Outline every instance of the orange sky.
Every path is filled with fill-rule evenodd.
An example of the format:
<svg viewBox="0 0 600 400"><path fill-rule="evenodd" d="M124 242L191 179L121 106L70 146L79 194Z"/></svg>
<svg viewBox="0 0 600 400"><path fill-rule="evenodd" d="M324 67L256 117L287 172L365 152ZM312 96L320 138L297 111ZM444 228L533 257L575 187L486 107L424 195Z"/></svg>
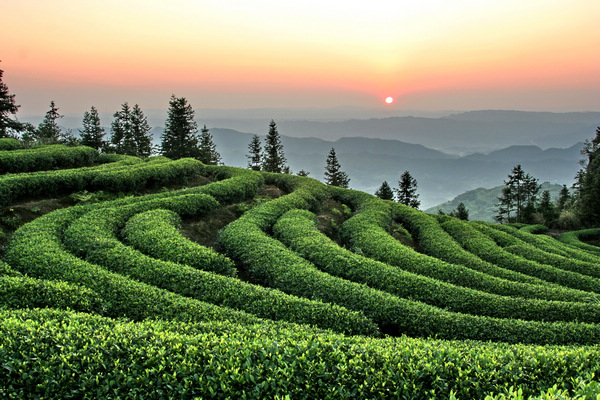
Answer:
<svg viewBox="0 0 600 400"><path fill-rule="evenodd" d="M195 108L322 107L352 106L431 110L510 109L561 111L600 110L600 0L395 0L343 1L309 0L290 2L275 0L103 0L21 0L2 3L3 25L0 40L0 69L5 70L4 81L21 105L20 114L44 113L53 99L64 113L82 113L93 105L109 113L126 101L151 109L167 108L169 95L186 96ZM397 99L390 107L382 100L390 95Z"/></svg>

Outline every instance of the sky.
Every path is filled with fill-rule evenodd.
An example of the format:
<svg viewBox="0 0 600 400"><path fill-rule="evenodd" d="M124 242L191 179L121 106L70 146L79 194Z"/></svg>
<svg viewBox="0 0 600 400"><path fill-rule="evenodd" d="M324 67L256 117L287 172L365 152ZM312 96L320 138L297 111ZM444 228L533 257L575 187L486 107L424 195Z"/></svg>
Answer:
<svg viewBox="0 0 600 400"><path fill-rule="evenodd" d="M144 109L167 109L170 96L186 97L194 108L245 109L266 107L320 109L350 107L397 110L456 110L505 109L564 112L600 111L600 0L345 0L341 1L315 0L290 1L272 0L5 0L2 5L2 31L0 38L0 69L4 70L4 81L20 106L19 114L44 114L53 99L62 113L82 113L94 106L102 112L115 112L122 103L139 104ZM384 101L389 95L395 99L390 105Z"/></svg>

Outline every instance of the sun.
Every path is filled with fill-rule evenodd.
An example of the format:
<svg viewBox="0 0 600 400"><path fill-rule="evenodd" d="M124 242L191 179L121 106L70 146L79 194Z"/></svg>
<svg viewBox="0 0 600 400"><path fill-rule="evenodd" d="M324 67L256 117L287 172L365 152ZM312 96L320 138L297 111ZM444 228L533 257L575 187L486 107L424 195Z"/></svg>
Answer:
<svg viewBox="0 0 600 400"><path fill-rule="evenodd" d="M390 104L394 102L394 98L390 96L386 98L385 101L388 104Z"/></svg>

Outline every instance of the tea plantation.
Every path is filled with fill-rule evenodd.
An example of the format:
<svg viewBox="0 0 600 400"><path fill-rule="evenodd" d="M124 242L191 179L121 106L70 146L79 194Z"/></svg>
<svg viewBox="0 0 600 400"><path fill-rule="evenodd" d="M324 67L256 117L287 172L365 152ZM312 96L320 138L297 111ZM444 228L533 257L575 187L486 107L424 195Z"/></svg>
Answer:
<svg viewBox="0 0 600 400"><path fill-rule="evenodd" d="M586 239L600 237L600 230L571 232L555 239L544 235L541 227L516 228L480 222L466 222L447 216L435 216L361 192L329 186L311 178L205 165L196 160L100 155L91 148L55 146L24 150L6 141L0 151L0 398L13 399L228 399L593 399L600 398L600 249Z"/></svg>

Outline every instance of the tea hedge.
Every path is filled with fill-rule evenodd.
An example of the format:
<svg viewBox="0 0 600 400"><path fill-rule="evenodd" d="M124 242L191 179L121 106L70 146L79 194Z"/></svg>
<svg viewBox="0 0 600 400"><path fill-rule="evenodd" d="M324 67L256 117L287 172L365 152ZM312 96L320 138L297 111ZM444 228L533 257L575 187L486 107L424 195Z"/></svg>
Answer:
<svg viewBox="0 0 600 400"><path fill-rule="evenodd" d="M102 209L90 212L71 224L64 234L64 242L68 249L92 263L100 265L111 271L178 294L214 304L244 311L259 317L313 325L328 329L355 334L376 334L376 329L372 322L355 312L349 312L341 307L289 296L279 291L244 282L234 278L197 270L189 266L153 259L119 242L116 236L116 232L126 219L140 208L146 209L149 202L141 202L132 207L124 207L117 209ZM184 210L191 215L199 214L215 208L219 204L209 195L185 195L180 197L202 204L198 207L188 205L173 207L177 200L172 197L167 198L171 204L162 204L163 208L167 206Z"/></svg>
<svg viewBox="0 0 600 400"><path fill-rule="evenodd" d="M181 223L181 216L171 211L157 209L138 214L129 219L123 231L122 235L126 242L147 255L162 260L187 265L194 268L214 272L225 275L235 276L237 272L233 262L228 258L212 249L198 244L182 237L178 230Z"/></svg>
<svg viewBox="0 0 600 400"><path fill-rule="evenodd" d="M410 338L375 339L314 332L291 327L283 329L259 325L239 325L227 322L214 322L199 324L170 323L165 321L128 322L75 312L48 310L0 311L0 352L4 373L0 375L0 396L19 399L38 398L132 398L180 398L251 399L264 398L281 399L434 398L483 399L486 395L509 392L511 387L519 388L524 396L535 395L555 388L574 394L583 382L595 380L591 372L600 369L600 353L597 347L548 347L416 339Z"/></svg>
<svg viewBox="0 0 600 400"><path fill-rule="evenodd" d="M23 146L21 142L19 140L11 138L0 138L0 151L4 151L15 150L21 149Z"/></svg>
<svg viewBox="0 0 600 400"><path fill-rule="evenodd" d="M13 268L34 278L65 281L94 290L105 302L104 315L114 317L127 317L137 321L149 318L157 318L198 321L205 321L226 319L247 322L257 322L257 318L248 314L187 298L131 279L108 271L96 265L84 261L65 250L61 240L62 233L68 225L93 207L87 206L79 206L55 211L40 217L18 229L5 249L4 260Z"/></svg>
<svg viewBox="0 0 600 400"><path fill-rule="evenodd" d="M513 296L537 298L552 300L562 300L588 302L599 296L580 290L567 290L556 285L550 285L540 279L533 280L539 285L526 285L521 282L512 282L471 269L461 265L450 264L439 259L419 253L414 250L403 245L392 237L386 230L392 215L389 208L385 208L382 200L357 195L364 198L363 202L355 199L353 202L358 208L353 217L349 219L344 223L340 232L341 237L350 249L371 258L403 269L415 273L457 285L495 294ZM345 194L346 198L354 196L352 192ZM342 191L338 191L338 196L344 196Z"/></svg>
<svg viewBox="0 0 600 400"><path fill-rule="evenodd" d="M532 261L553 266L556 268L575 272L597 278L600 278L600 270L597 263L588 262L572 259L567 257L546 252L535 247L507 233L493 229L485 225L477 223L471 224L477 229L492 239L507 251Z"/></svg>
<svg viewBox="0 0 600 400"><path fill-rule="evenodd" d="M0 174L11 173L17 173L46 170L60 168L75 168L90 165L96 161L99 155L97 150L86 146L68 147L64 145L50 145L29 149L25 149L5 151L0 151Z"/></svg>
<svg viewBox="0 0 600 400"><path fill-rule="evenodd" d="M554 301L532 300L495 295L462 287L408 272L356 254L342 248L318 230L315 215L305 210L292 210L283 215L273 228L275 235L285 244L327 273L370 286L403 298L408 298L457 312L501 318L517 318L526 320L600 322L600 305L596 303L573 303Z"/></svg>
<svg viewBox="0 0 600 400"><path fill-rule="evenodd" d="M557 237L557 240L566 244L576 247L592 254L600 256L600 248L596 246L585 243L583 241L589 238L595 238L600 237L600 228L593 228L591 229L587 229L576 231L567 232L562 234Z"/></svg>
<svg viewBox="0 0 600 400"><path fill-rule="evenodd" d="M453 218L449 218L440 225L467 250L472 252L482 258L497 265L531 275L550 282L557 283L571 288L600 293L600 280L584 275L569 271L565 271L545 264L534 262L506 251L499 246L490 238L476 229L469 223Z"/></svg>

